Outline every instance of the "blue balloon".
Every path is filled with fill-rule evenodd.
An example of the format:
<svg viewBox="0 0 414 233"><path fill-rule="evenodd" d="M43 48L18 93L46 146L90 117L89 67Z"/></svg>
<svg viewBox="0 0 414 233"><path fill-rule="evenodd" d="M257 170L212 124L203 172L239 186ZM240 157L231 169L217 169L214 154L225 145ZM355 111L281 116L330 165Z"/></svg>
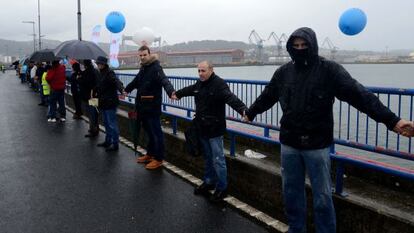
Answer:
<svg viewBox="0 0 414 233"><path fill-rule="evenodd" d="M347 35L355 35L361 32L365 27L367 22L367 18L365 13L360 9L356 8L352 8L347 10L341 15L341 16L339 20L339 27L342 32Z"/></svg>
<svg viewBox="0 0 414 233"><path fill-rule="evenodd" d="M108 14L105 21L106 26L109 31L113 33L117 33L121 32L124 28L126 23L125 21L125 17L119 12L113 11Z"/></svg>

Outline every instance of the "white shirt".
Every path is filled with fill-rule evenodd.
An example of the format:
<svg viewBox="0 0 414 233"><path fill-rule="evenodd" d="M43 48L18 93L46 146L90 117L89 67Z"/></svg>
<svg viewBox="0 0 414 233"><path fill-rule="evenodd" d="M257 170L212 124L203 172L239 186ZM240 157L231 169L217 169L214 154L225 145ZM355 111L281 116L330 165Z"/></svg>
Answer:
<svg viewBox="0 0 414 233"><path fill-rule="evenodd" d="M36 76L37 66L36 65L32 67L30 74L31 78L34 78Z"/></svg>

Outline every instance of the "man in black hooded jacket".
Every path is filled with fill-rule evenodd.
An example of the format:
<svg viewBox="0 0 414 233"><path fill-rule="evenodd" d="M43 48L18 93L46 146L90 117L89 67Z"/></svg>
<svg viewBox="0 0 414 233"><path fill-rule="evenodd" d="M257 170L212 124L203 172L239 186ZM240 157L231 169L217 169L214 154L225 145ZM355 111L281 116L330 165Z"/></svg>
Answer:
<svg viewBox="0 0 414 233"><path fill-rule="evenodd" d="M312 29L304 27L296 30L289 38L286 47L293 61L282 66L276 70L270 82L258 98L246 112L245 121L252 121L256 115L262 113L279 101L283 112L280 124L281 157L284 205L291 233L306 232L305 170L307 171L312 185L314 220L317 233L336 233L336 219L332 199L331 186L329 148L333 141L333 105L335 97L350 104L359 110L367 114L376 121L384 123L388 128L406 136L412 136L410 122L401 119L382 104L377 97L352 78L349 74L341 65L318 56L318 48L316 35Z"/></svg>

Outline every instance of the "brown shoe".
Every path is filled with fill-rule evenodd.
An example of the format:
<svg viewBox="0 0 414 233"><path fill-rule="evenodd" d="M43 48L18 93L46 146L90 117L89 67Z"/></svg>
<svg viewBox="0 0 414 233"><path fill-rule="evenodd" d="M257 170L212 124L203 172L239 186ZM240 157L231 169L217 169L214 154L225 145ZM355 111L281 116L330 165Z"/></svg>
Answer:
<svg viewBox="0 0 414 233"><path fill-rule="evenodd" d="M162 166L163 162L164 161L159 161L155 159L152 160L152 161L145 166L145 168L151 170L156 169Z"/></svg>
<svg viewBox="0 0 414 233"><path fill-rule="evenodd" d="M139 163L147 163L152 161L153 159L153 157L148 155L143 155L145 156L141 156L137 158L136 162Z"/></svg>

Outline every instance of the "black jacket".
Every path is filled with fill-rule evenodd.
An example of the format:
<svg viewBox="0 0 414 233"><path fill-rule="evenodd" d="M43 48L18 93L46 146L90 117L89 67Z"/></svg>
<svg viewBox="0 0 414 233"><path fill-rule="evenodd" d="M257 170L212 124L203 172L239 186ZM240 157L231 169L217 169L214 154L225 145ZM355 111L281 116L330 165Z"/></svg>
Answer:
<svg viewBox="0 0 414 233"><path fill-rule="evenodd" d="M77 72L75 70L67 80L70 82L71 86L71 93L74 95L78 95L80 94L80 90L78 82L77 77L81 75L81 72Z"/></svg>
<svg viewBox="0 0 414 233"><path fill-rule="evenodd" d="M233 94L223 79L213 73L208 80L204 81L199 80L194 84L184 88L176 92L176 96L179 98L187 96L194 96L195 100L196 110L195 121L198 125L200 129L200 132L203 137L210 138L216 137L224 135L226 130L225 109L225 105L226 103L240 114L242 115L245 110L247 109L244 103Z"/></svg>
<svg viewBox="0 0 414 233"><path fill-rule="evenodd" d="M400 119L380 102L378 98L350 76L350 75L341 65L318 56L318 49L315 33L309 28L300 28L291 35L287 43L287 49L292 58L292 43L294 38L299 37L304 39L308 42L309 48L309 59L305 66L300 66L296 65L294 60L284 65L277 69L269 83L261 94L248 110L247 115L252 121L258 113L262 113L273 106L278 100L283 111L283 115L280 121L281 126L280 135L280 141L284 144L301 149L317 149L327 147L333 143L333 105L335 97L352 105L360 111L365 113L375 120L383 123L391 130Z"/></svg>
<svg viewBox="0 0 414 233"><path fill-rule="evenodd" d="M81 97L83 101L88 101L91 97L91 92L96 86L98 82L99 75L99 71L92 67L88 67L83 71L82 70L81 75L77 80L79 87Z"/></svg>
<svg viewBox="0 0 414 233"><path fill-rule="evenodd" d="M98 100L98 107L104 110L116 108L119 103L118 94L118 90L121 94L123 91L123 86L120 80L116 76L113 70L112 70L107 67L100 71L100 75L98 83L96 89Z"/></svg>
<svg viewBox="0 0 414 233"><path fill-rule="evenodd" d="M162 92L162 86L169 96L174 92L174 89L170 82L163 71L158 60L154 56L153 59L154 60L147 65L142 65L138 73L132 82L127 85L125 91L129 93L135 89L137 89L137 93L135 101L137 113L142 117L147 116L161 116Z"/></svg>

